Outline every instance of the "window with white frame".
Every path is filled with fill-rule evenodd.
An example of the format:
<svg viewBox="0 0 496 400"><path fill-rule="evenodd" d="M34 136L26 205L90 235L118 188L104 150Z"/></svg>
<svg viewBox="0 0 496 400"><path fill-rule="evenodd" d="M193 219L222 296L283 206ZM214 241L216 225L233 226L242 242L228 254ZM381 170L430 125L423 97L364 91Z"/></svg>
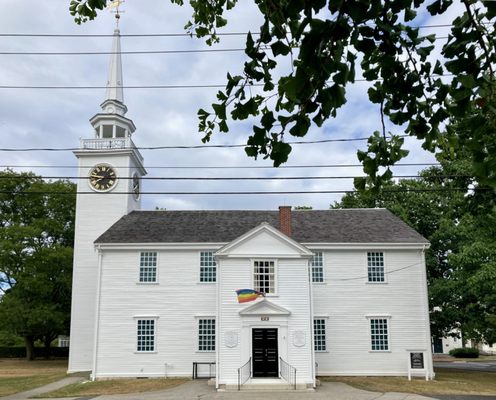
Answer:
<svg viewBox="0 0 496 400"><path fill-rule="evenodd" d="M327 350L326 345L326 320L323 318L315 318L314 321L314 350L317 351L325 351Z"/></svg>
<svg viewBox="0 0 496 400"><path fill-rule="evenodd" d="M388 351L389 349L388 318L371 318L370 321L371 343L371 351Z"/></svg>
<svg viewBox="0 0 496 400"><path fill-rule="evenodd" d="M321 251L317 251L316 253L315 251L311 262L311 270L312 282L317 283L323 283L324 281L324 271L323 258L323 254Z"/></svg>
<svg viewBox="0 0 496 400"><path fill-rule="evenodd" d="M155 352L155 329L156 319L137 319L137 352Z"/></svg>
<svg viewBox="0 0 496 400"><path fill-rule="evenodd" d="M212 251L201 251L200 254L200 282L216 282L216 263Z"/></svg>
<svg viewBox="0 0 496 400"><path fill-rule="evenodd" d="M198 351L215 351L215 319L209 318L203 319L199 319L198 344Z"/></svg>
<svg viewBox="0 0 496 400"><path fill-rule="evenodd" d="M267 294L275 294L275 262L266 260L258 260L254 262L254 289L260 292Z"/></svg>
<svg viewBox="0 0 496 400"><path fill-rule="evenodd" d="M141 283L153 283L157 282L157 252L149 252L145 251L140 253L140 259L139 282Z"/></svg>
<svg viewBox="0 0 496 400"><path fill-rule="evenodd" d="M368 282L385 282L384 260L384 256L383 252L367 252L368 276Z"/></svg>

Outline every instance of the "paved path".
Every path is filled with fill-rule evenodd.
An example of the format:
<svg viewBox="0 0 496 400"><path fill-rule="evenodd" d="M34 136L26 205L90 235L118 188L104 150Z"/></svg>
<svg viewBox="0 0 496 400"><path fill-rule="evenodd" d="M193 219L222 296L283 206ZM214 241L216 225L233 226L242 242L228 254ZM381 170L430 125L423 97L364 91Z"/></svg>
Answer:
<svg viewBox="0 0 496 400"><path fill-rule="evenodd" d="M460 361L456 361L434 362L434 367L438 368L461 369L461 370L489 372L496 372L496 361Z"/></svg>
<svg viewBox="0 0 496 400"><path fill-rule="evenodd" d="M437 395L439 396L435 396L440 400L496 400L496 396L488 396L468 395Z"/></svg>
<svg viewBox="0 0 496 400"><path fill-rule="evenodd" d="M335 382L325 382L315 391L301 392L284 391L278 392L247 391L235 392L216 392L212 386L208 386L206 380L194 380L171 389L153 392L119 395L111 395L99 396L94 399L101 400L222 400L258 400L269 397L273 400L356 400L427 400L435 398L412 394L398 393L384 393L372 392L356 389L343 383ZM30 396L39 395L82 379L78 377L72 377L40 388L10 396L1 398L1 400L24 400ZM66 400L77 400L89 399L84 397L65 399Z"/></svg>
<svg viewBox="0 0 496 400"><path fill-rule="evenodd" d="M67 385L79 382L84 380L84 377L74 376L72 377L68 377L58 381L27 391L19 393L14 394L9 396L1 397L1 400L22 400L27 399L34 396L37 396L43 393L46 393L50 391L56 390Z"/></svg>

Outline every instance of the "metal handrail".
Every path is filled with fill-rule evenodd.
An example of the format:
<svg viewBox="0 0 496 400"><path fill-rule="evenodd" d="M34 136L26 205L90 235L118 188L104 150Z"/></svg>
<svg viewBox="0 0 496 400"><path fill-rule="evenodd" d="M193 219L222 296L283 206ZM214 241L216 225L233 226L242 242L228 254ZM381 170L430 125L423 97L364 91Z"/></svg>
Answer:
<svg viewBox="0 0 496 400"><path fill-rule="evenodd" d="M238 392L240 389L242 384L243 385L251 376L251 356L248 361L238 369Z"/></svg>
<svg viewBox="0 0 496 400"><path fill-rule="evenodd" d="M296 368L292 366L288 363L281 358L283 357L279 357L280 363L280 375L288 382L290 386L293 386L293 389L296 390Z"/></svg>

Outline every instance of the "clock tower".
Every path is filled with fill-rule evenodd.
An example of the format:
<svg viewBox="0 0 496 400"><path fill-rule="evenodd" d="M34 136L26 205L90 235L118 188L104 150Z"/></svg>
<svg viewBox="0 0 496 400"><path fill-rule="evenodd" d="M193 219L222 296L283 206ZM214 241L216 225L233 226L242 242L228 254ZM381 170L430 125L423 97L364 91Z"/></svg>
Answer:
<svg viewBox="0 0 496 400"><path fill-rule="evenodd" d="M131 138L136 128L132 120L126 117L127 108L124 102L120 42L120 33L118 27L114 32L112 53L105 99L101 105L101 111L90 119L94 134L92 138L81 139L79 149L74 152L78 160L79 168L77 191L74 255L70 343L69 365L68 372L89 371L93 369L93 357L95 334L95 322L100 255L95 249L94 242L98 237L121 217L141 207L140 184L141 177L146 174L143 164L143 158Z"/></svg>

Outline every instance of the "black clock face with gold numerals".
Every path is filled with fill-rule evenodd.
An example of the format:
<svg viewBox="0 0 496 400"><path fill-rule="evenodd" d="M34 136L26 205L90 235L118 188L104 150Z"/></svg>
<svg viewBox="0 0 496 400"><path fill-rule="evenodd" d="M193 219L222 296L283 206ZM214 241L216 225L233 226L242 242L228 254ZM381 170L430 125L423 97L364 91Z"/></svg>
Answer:
<svg viewBox="0 0 496 400"><path fill-rule="evenodd" d="M97 165L91 170L90 177L90 184L95 190L100 191L107 191L111 189L116 183L117 177L115 170L111 167L107 165Z"/></svg>

